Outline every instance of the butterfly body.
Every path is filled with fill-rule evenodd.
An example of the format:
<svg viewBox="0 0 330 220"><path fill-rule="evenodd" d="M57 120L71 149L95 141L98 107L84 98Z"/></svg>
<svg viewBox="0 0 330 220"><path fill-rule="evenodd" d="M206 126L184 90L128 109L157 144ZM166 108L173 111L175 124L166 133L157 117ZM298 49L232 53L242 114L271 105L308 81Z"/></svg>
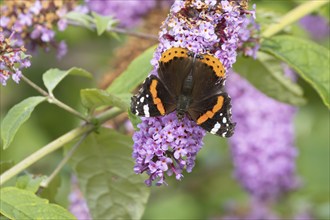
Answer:
<svg viewBox="0 0 330 220"><path fill-rule="evenodd" d="M160 116L168 114L176 110L177 117L180 120L187 115L188 117L210 133L225 137L232 136L235 124L231 122L230 102L230 98L224 90L223 85L225 78L224 69L220 61L210 55L203 55L195 54L183 48L171 48L163 53L159 63L158 76L152 75L147 78L144 83L138 94L132 97L131 110L134 114L141 116L148 117Z"/></svg>

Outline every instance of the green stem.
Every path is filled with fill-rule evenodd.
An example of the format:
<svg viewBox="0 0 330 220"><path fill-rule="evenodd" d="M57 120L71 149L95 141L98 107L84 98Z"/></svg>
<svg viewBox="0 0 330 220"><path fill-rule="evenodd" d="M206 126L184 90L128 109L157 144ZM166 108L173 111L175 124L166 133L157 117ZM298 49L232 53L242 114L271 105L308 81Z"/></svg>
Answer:
<svg viewBox="0 0 330 220"><path fill-rule="evenodd" d="M10 179L18 174L36 162L43 158L47 155L62 147L76 138L82 135L87 134L97 128L99 124L101 124L123 112L123 111L118 108L113 108L106 111L99 115L96 119L98 123L93 124L89 124L83 125L77 128L72 130L53 141L40 149L21 161L17 164L5 172L0 176L0 186L2 185Z"/></svg>
<svg viewBox="0 0 330 220"><path fill-rule="evenodd" d="M29 85L36 90L41 94L46 97L50 96L49 95L47 92L33 82L27 78L23 75L22 74L22 79Z"/></svg>
<svg viewBox="0 0 330 220"><path fill-rule="evenodd" d="M24 170L37 161L49 154L60 148L71 141L72 140L80 136L85 133L90 131L94 129L92 125L86 125L72 130L64 135L53 141L29 156L21 161L17 164L5 172L0 176L0 185L4 184L7 181Z"/></svg>
<svg viewBox="0 0 330 220"><path fill-rule="evenodd" d="M133 31L121 28L115 27L110 27L106 30L109 32L114 32L116 33L128 35L141 38L150 39L157 41L158 40L158 36L157 35L149 34L141 32ZM69 24L73 26L84 27L83 25L78 22L71 20L69 20L68 23ZM95 24L90 24L90 28L95 29L97 29L96 28Z"/></svg>
<svg viewBox="0 0 330 220"><path fill-rule="evenodd" d="M86 122L90 123L90 120L84 116L84 115L67 105L57 99L53 96L48 96L50 100L49 102L54 104L63 109L78 117Z"/></svg>
<svg viewBox="0 0 330 220"><path fill-rule="evenodd" d="M264 31L262 35L267 38L272 36L284 29L287 26L298 20L308 14L314 11L329 2L328 0L321 0L319 1L307 1L307 2L300 5L283 16L278 23L272 25L267 29Z"/></svg>
<svg viewBox="0 0 330 220"><path fill-rule="evenodd" d="M60 171L72 156L74 153L78 148L83 141L87 137L89 133L85 133L80 139L68 152L58 165L54 171L53 171L49 177L40 183L40 187L44 189L45 188L47 188L49 184L55 177Z"/></svg>
<svg viewBox="0 0 330 220"><path fill-rule="evenodd" d="M22 78L25 82L36 90L41 94L46 97L49 103L52 103L65 110L78 117L83 120L87 122L89 122L89 121L84 115L67 105L57 99L51 94L50 94L41 88L23 75Z"/></svg>

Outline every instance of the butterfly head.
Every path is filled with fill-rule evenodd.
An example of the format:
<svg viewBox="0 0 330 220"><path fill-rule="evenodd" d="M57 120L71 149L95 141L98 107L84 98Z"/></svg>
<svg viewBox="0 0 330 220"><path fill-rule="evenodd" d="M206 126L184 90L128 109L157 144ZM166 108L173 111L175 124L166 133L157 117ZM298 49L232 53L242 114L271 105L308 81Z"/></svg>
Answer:
<svg viewBox="0 0 330 220"><path fill-rule="evenodd" d="M177 110L176 114L179 121L182 121L185 116L186 113L183 111L181 111Z"/></svg>

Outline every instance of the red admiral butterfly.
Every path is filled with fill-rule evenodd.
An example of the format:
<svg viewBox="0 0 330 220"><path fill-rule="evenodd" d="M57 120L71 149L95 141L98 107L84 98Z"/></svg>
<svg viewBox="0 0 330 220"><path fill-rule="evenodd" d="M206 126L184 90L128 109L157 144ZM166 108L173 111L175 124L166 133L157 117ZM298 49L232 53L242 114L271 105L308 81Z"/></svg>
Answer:
<svg viewBox="0 0 330 220"><path fill-rule="evenodd" d="M213 56L206 54L195 54L183 48L171 48L163 53L159 62L158 77L154 75L149 76L144 82L142 87L136 95L132 97L131 104L131 112L139 116L148 117L160 116L171 113L176 110L179 121L187 114L189 118L193 120L204 129L209 132L224 137L228 137L232 136L235 125L231 120L231 109L230 98L224 90L225 72L224 68L221 62Z"/></svg>

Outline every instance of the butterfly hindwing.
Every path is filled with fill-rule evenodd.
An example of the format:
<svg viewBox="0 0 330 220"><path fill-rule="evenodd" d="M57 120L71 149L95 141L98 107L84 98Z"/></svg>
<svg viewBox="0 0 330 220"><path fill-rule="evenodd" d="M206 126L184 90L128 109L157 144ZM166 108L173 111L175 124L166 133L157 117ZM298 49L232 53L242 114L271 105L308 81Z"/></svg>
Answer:
<svg viewBox="0 0 330 220"><path fill-rule="evenodd" d="M169 113L175 109L175 99L170 94L162 82L157 76L151 75L146 79L138 93L132 97L131 102L131 110L133 114L140 116L147 117L151 117L164 115Z"/></svg>

